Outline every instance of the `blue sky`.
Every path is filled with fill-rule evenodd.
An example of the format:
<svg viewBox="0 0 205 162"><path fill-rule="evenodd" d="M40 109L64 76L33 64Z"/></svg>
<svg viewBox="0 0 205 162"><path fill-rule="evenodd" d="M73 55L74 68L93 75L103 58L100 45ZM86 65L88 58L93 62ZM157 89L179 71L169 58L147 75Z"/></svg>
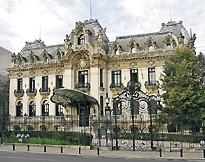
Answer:
<svg viewBox="0 0 205 162"><path fill-rule="evenodd" d="M66 34L69 34L74 27L76 22L86 20L90 18L90 1L92 8L92 18L98 19L103 28L107 27L107 35L110 41L114 41L117 36L138 34L145 33L156 32L161 29L161 24L170 21L170 7L171 9L171 19L178 22L182 19L183 25L189 32L191 27L192 33L196 33L197 40L196 38L195 47L198 54L200 50L205 53L205 0L126 0L0 0L0 46L4 47L12 52L18 53L25 46L25 42L41 38L45 43L47 45L59 44L63 43Z"/></svg>

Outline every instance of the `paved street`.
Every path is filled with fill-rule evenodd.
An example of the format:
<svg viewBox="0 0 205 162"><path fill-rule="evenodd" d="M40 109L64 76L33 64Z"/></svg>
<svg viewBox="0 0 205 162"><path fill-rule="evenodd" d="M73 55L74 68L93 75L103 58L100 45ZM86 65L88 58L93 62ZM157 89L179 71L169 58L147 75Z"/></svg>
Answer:
<svg viewBox="0 0 205 162"><path fill-rule="evenodd" d="M185 160L194 161L204 161L205 159L202 152L183 152L183 157L180 157L180 152L162 152L162 157L159 156L159 152L155 151L116 151L104 150L100 150L98 155L96 150L81 149L81 154L79 154L78 146L76 147L70 148L67 146L63 146L63 153L61 153L61 146L47 145L46 148L46 152L44 152L44 145L30 145L29 152L27 145L15 145L15 150L13 150L13 145L9 145L3 144L0 148L0 162L22 162L27 161L31 162L35 161L67 161L71 162L86 161L92 162L97 160L99 162L109 161L113 162L118 161L118 162L127 160L130 162L136 161L135 162L147 161L147 162L172 160L177 161Z"/></svg>
<svg viewBox="0 0 205 162"><path fill-rule="evenodd" d="M34 162L38 161L53 162L97 162L95 161L102 162L142 162L153 162L158 161L160 162L167 161L167 159L132 159L116 158L112 158L94 157L89 157L66 155L60 155L42 154L27 153L7 152L0 152L0 162ZM173 160L176 161L182 161L180 160ZM196 161L195 159L194 161ZM192 162L191 160L190 162Z"/></svg>

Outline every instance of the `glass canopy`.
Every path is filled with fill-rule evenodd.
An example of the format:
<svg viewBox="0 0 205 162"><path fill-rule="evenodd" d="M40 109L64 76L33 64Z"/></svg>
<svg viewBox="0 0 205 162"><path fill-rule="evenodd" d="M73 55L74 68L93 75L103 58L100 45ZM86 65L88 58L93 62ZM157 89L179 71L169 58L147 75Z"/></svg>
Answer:
<svg viewBox="0 0 205 162"><path fill-rule="evenodd" d="M70 106L74 106L78 104L84 104L90 106L95 105L99 105L97 100L92 96L81 91L76 90L74 89L61 88L54 90L53 95L51 97L51 101L57 104L63 105L65 107Z"/></svg>

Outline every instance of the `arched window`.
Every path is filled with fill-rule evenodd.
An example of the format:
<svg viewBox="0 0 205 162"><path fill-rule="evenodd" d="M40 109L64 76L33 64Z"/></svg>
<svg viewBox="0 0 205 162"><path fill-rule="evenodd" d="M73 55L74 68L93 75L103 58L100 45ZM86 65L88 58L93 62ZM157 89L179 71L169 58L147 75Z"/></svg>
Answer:
<svg viewBox="0 0 205 162"><path fill-rule="evenodd" d="M169 43L167 43L167 47L166 50L173 50L171 48L171 44Z"/></svg>
<svg viewBox="0 0 205 162"><path fill-rule="evenodd" d="M33 130L33 126L29 125L28 124L27 129L28 131L32 131Z"/></svg>
<svg viewBox="0 0 205 162"><path fill-rule="evenodd" d="M59 125L55 125L54 128L54 130L58 131L58 129L60 126Z"/></svg>
<svg viewBox="0 0 205 162"><path fill-rule="evenodd" d="M41 125L40 128L43 132L44 131L46 130L46 126L45 125Z"/></svg>
<svg viewBox="0 0 205 162"><path fill-rule="evenodd" d="M131 53L136 53L136 48L135 47L131 47Z"/></svg>
<svg viewBox="0 0 205 162"><path fill-rule="evenodd" d="M17 130L15 131L20 130L20 126L19 125L15 125L14 128L14 130Z"/></svg>
<svg viewBox="0 0 205 162"><path fill-rule="evenodd" d="M148 52L153 52L153 47L154 46L150 45L148 50L150 51Z"/></svg>
<svg viewBox="0 0 205 162"><path fill-rule="evenodd" d="M45 100L44 102L43 100L42 109L42 116L49 116L49 104L47 100Z"/></svg>
<svg viewBox="0 0 205 162"><path fill-rule="evenodd" d="M115 49L115 55L118 55L119 54L119 50L117 49Z"/></svg>
<svg viewBox="0 0 205 162"><path fill-rule="evenodd" d="M29 116L36 116L36 105L34 101L31 101L29 105Z"/></svg>
<svg viewBox="0 0 205 162"><path fill-rule="evenodd" d="M19 101L16 106L16 116L18 117L22 117L23 115L23 105L21 101Z"/></svg>
<svg viewBox="0 0 205 162"><path fill-rule="evenodd" d="M83 34L81 34L78 38L78 45L83 45L85 42L85 38Z"/></svg>

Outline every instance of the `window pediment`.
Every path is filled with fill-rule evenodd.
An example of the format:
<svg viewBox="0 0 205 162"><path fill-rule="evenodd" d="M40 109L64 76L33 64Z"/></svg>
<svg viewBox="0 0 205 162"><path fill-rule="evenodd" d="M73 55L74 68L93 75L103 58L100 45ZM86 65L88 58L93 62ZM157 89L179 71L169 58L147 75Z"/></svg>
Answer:
<svg viewBox="0 0 205 162"><path fill-rule="evenodd" d="M114 43L113 41L112 47L112 51L114 52L111 52L115 55L119 55L121 51L121 44L120 46L119 42L115 41Z"/></svg>
<svg viewBox="0 0 205 162"><path fill-rule="evenodd" d="M132 53L136 53L139 46L139 44L135 42L133 38L129 41L128 47L129 46L130 47L130 51L128 52Z"/></svg>
<svg viewBox="0 0 205 162"><path fill-rule="evenodd" d="M48 63L48 62L52 57L45 49L42 54L42 59L44 63Z"/></svg>
<svg viewBox="0 0 205 162"><path fill-rule="evenodd" d="M146 50L149 52L154 52L155 51L156 43L157 42L153 42L155 41L150 37L149 37L146 42L145 45L146 43Z"/></svg>
<svg viewBox="0 0 205 162"><path fill-rule="evenodd" d="M59 59L63 57L64 56L64 52L62 52L59 48L56 54L57 58Z"/></svg>
<svg viewBox="0 0 205 162"><path fill-rule="evenodd" d="M35 64L36 62L37 60L38 62L38 56L36 55L31 51L31 53L29 55L30 64Z"/></svg>
<svg viewBox="0 0 205 162"><path fill-rule="evenodd" d="M26 58L24 57L19 53L18 54L16 57L16 63L20 66L21 64L22 66L24 62L27 62Z"/></svg>
<svg viewBox="0 0 205 162"><path fill-rule="evenodd" d="M172 50L174 45L173 41L174 43L174 39L171 37L172 36L168 34L165 38L164 42L164 46L165 50Z"/></svg>

